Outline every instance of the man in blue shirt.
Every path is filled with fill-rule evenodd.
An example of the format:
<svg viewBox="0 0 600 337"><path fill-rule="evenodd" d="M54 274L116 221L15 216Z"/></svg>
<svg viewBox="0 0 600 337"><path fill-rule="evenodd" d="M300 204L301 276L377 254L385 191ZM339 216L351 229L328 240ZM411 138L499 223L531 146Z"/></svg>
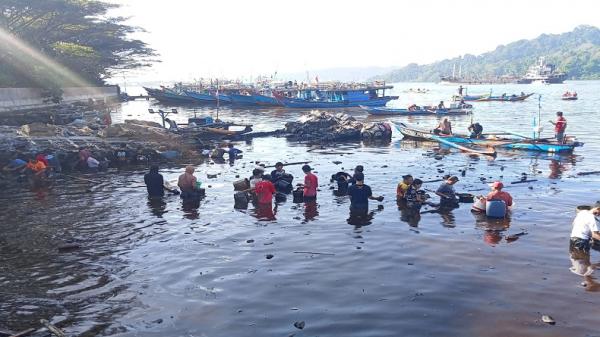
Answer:
<svg viewBox="0 0 600 337"><path fill-rule="evenodd" d="M154 198L159 198L164 196L164 183L163 176L158 172L159 168L155 165L150 167L150 171L144 177L144 181L146 185L149 197Z"/></svg>
<svg viewBox="0 0 600 337"><path fill-rule="evenodd" d="M368 185L364 184L364 174L361 172L357 172L353 177L356 183L348 188L348 194L350 198L351 202L350 208L351 212L368 212L368 199L382 201L384 197L380 196L377 197L373 196L371 188Z"/></svg>

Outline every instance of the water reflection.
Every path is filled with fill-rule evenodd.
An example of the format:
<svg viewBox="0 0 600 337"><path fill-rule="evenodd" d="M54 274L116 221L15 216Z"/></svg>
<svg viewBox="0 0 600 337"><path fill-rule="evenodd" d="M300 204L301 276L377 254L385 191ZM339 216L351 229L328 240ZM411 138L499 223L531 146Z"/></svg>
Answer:
<svg viewBox="0 0 600 337"><path fill-rule="evenodd" d="M408 206L406 200L397 200L397 205L400 212L400 216L401 220L407 223L412 227L417 227L421 219L421 205L419 204Z"/></svg>
<svg viewBox="0 0 600 337"><path fill-rule="evenodd" d="M361 211L351 210L349 213L349 218L347 219L347 223L357 228L370 225L372 222L375 212L376 211Z"/></svg>
<svg viewBox="0 0 600 337"><path fill-rule="evenodd" d="M254 203L255 207L251 213L249 213L260 221L272 221L277 220L275 216L277 212L277 206L276 204L274 208L271 203Z"/></svg>
<svg viewBox="0 0 600 337"><path fill-rule="evenodd" d="M157 217L162 218L162 215L166 213L166 207L167 203L165 201L163 197L157 198L149 197L148 200L147 204L152 214Z"/></svg>
<svg viewBox="0 0 600 337"><path fill-rule="evenodd" d="M182 208L184 218L191 220L195 220L199 218L199 213L198 209L200 206L200 198L184 198L186 199L182 199Z"/></svg>
<svg viewBox="0 0 600 337"><path fill-rule="evenodd" d="M483 239L486 243L493 246L499 244L503 238L503 233L510 228L510 224L511 220L510 217L502 218L491 218L487 217L485 213L473 213L475 220L475 226L476 228L484 230ZM511 242L519 238L516 236Z"/></svg>
<svg viewBox="0 0 600 337"><path fill-rule="evenodd" d="M583 277L582 284L585 287L586 291L595 292L600 292L600 285L593 276L596 269L600 266L600 262L592 264L589 251L584 251L571 247L570 250L570 258L572 266L570 268L570 272Z"/></svg>
<svg viewBox="0 0 600 337"><path fill-rule="evenodd" d="M311 201L306 201L304 204L304 222L306 222L314 220L318 217L319 213L318 212L318 205L315 199Z"/></svg>

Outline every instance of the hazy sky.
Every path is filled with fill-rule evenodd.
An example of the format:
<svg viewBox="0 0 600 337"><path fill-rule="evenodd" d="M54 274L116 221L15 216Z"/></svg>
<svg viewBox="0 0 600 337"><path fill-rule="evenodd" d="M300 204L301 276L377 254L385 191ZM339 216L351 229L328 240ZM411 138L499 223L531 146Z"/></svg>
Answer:
<svg viewBox="0 0 600 337"><path fill-rule="evenodd" d="M279 0L219 0L209 1L187 0L152 1L144 0L111 0L123 5L117 14L131 17L130 23L146 29L147 33L138 36L159 52L162 63L144 71L135 73L137 78L162 80L187 79L212 76L233 78L271 74L276 71L286 73L334 67L361 66L402 66L412 62L426 63L467 53L476 54L492 50L498 45L512 42L516 40L534 38L543 33L559 33L568 31L581 24L600 26L600 0L547 0L543 1L517 0L489 1L475 0L418 0L406 1L310 0L291 1Z"/></svg>

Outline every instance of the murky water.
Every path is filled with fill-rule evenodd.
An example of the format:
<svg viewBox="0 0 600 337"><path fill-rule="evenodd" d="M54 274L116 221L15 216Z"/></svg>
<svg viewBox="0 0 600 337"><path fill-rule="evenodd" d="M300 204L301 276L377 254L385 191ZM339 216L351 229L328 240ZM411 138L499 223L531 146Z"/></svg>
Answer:
<svg viewBox="0 0 600 337"><path fill-rule="evenodd" d="M71 335L158 336L436 336L591 336L598 333L599 285L572 272L567 243L575 206L599 200L600 175L576 176L578 172L597 170L600 141L593 122L599 102L600 82L575 82L553 86L495 86L494 93L529 91L541 92L544 120L552 119L556 110L564 111L569 124L567 131L587 143L572 156L551 156L502 151L494 161L449 151L436 151L436 145L402 141L398 135L389 145L349 144L309 151L308 147L277 138L266 138L238 144L245 156L233 165L207 162L197 167L197 176L204 182L208 197L197 205L184 204L174 195L156 203L147 200L141 171L111 172L89 177L98 183L59 177L52 189L33 191L22 185L12 185L0 195L0 325L16 330L38 325L39 318L50 319ZM425 207L419 215L399 211L394 201L395 187L401 175L409 172L425 181L466 170L456 189L476 194L488 191L486 180L502 179L518 204L510 221L496 222L473 216L468 203L445 215ZM233 181L249 175L257 159L273 165L276 161L311 161L321 181L317 204L294 204L290 198L270 211L233 209ZM328 177L343 168L347 170L358 164L364 165L367 182L375 193L386 196L384 203L371 202L372 219L358 223L348 216L348 198L334 196ZM474 117L489 131L507 129L531 134L531 118L537 111L537 99L519 103L478 103ZM294 118L301 112L279 109L257 111L221 109L220 118L254 123L256 130L271 130ZM450 96L455 87L410 83L395 87L402 97L398 105L433 103ZM147 114L148 101L126 103L114 119L155 118ZM578 90L580 101L563 102L558 99L564 90ZM174 182L183 169L174 167L161 169L166 179ZM431 88L428 95L401 93L409 87ZM469 116L452 118L455 129L467 128ZM420 117L408 121L422 125L436 124L432 118ZM540 322L542 314L550 315L558 322L554 327ZM511 185L524 173L536 182ZM300 166L290 166L286 169L301 181ZM507 242L505 235L527 232L515 241ZM472 87L470 93L487 92L491 86ZM194 110L182 110L177 117L184 121ZM360 119L368 117L359 110L346 110ZM592 252L591 263L600 262L598 252ZM305 321L304 330L296 329L293 323ZM212 112L209 108L198 108L199 115ZM427 189L436 189L438 182L425 184ZM79 248L67 249L66 244L77 244ZM218 172L216 180L206 177Z"/></svg>

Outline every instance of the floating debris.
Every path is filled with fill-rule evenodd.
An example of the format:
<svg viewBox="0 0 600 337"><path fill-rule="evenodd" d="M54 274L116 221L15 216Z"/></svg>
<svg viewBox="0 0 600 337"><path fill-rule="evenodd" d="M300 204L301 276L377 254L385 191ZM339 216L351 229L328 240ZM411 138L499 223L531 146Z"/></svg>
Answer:
<svg viewBox="0 0 600 337"><path fill-rule="evenodd" d="M305 322L303 321L299 321L298 323L298 321L294 323L294 327L296 327L298 329L304 329L305 325Z"/></svg>
<svg viewBox="0 0 600 337"><path fill-rule="evenodd" d="M545 323L552 325L555 325L556 323L554 319L551 316L547 315L543 315L542 317L542 321Z"/></svg>

